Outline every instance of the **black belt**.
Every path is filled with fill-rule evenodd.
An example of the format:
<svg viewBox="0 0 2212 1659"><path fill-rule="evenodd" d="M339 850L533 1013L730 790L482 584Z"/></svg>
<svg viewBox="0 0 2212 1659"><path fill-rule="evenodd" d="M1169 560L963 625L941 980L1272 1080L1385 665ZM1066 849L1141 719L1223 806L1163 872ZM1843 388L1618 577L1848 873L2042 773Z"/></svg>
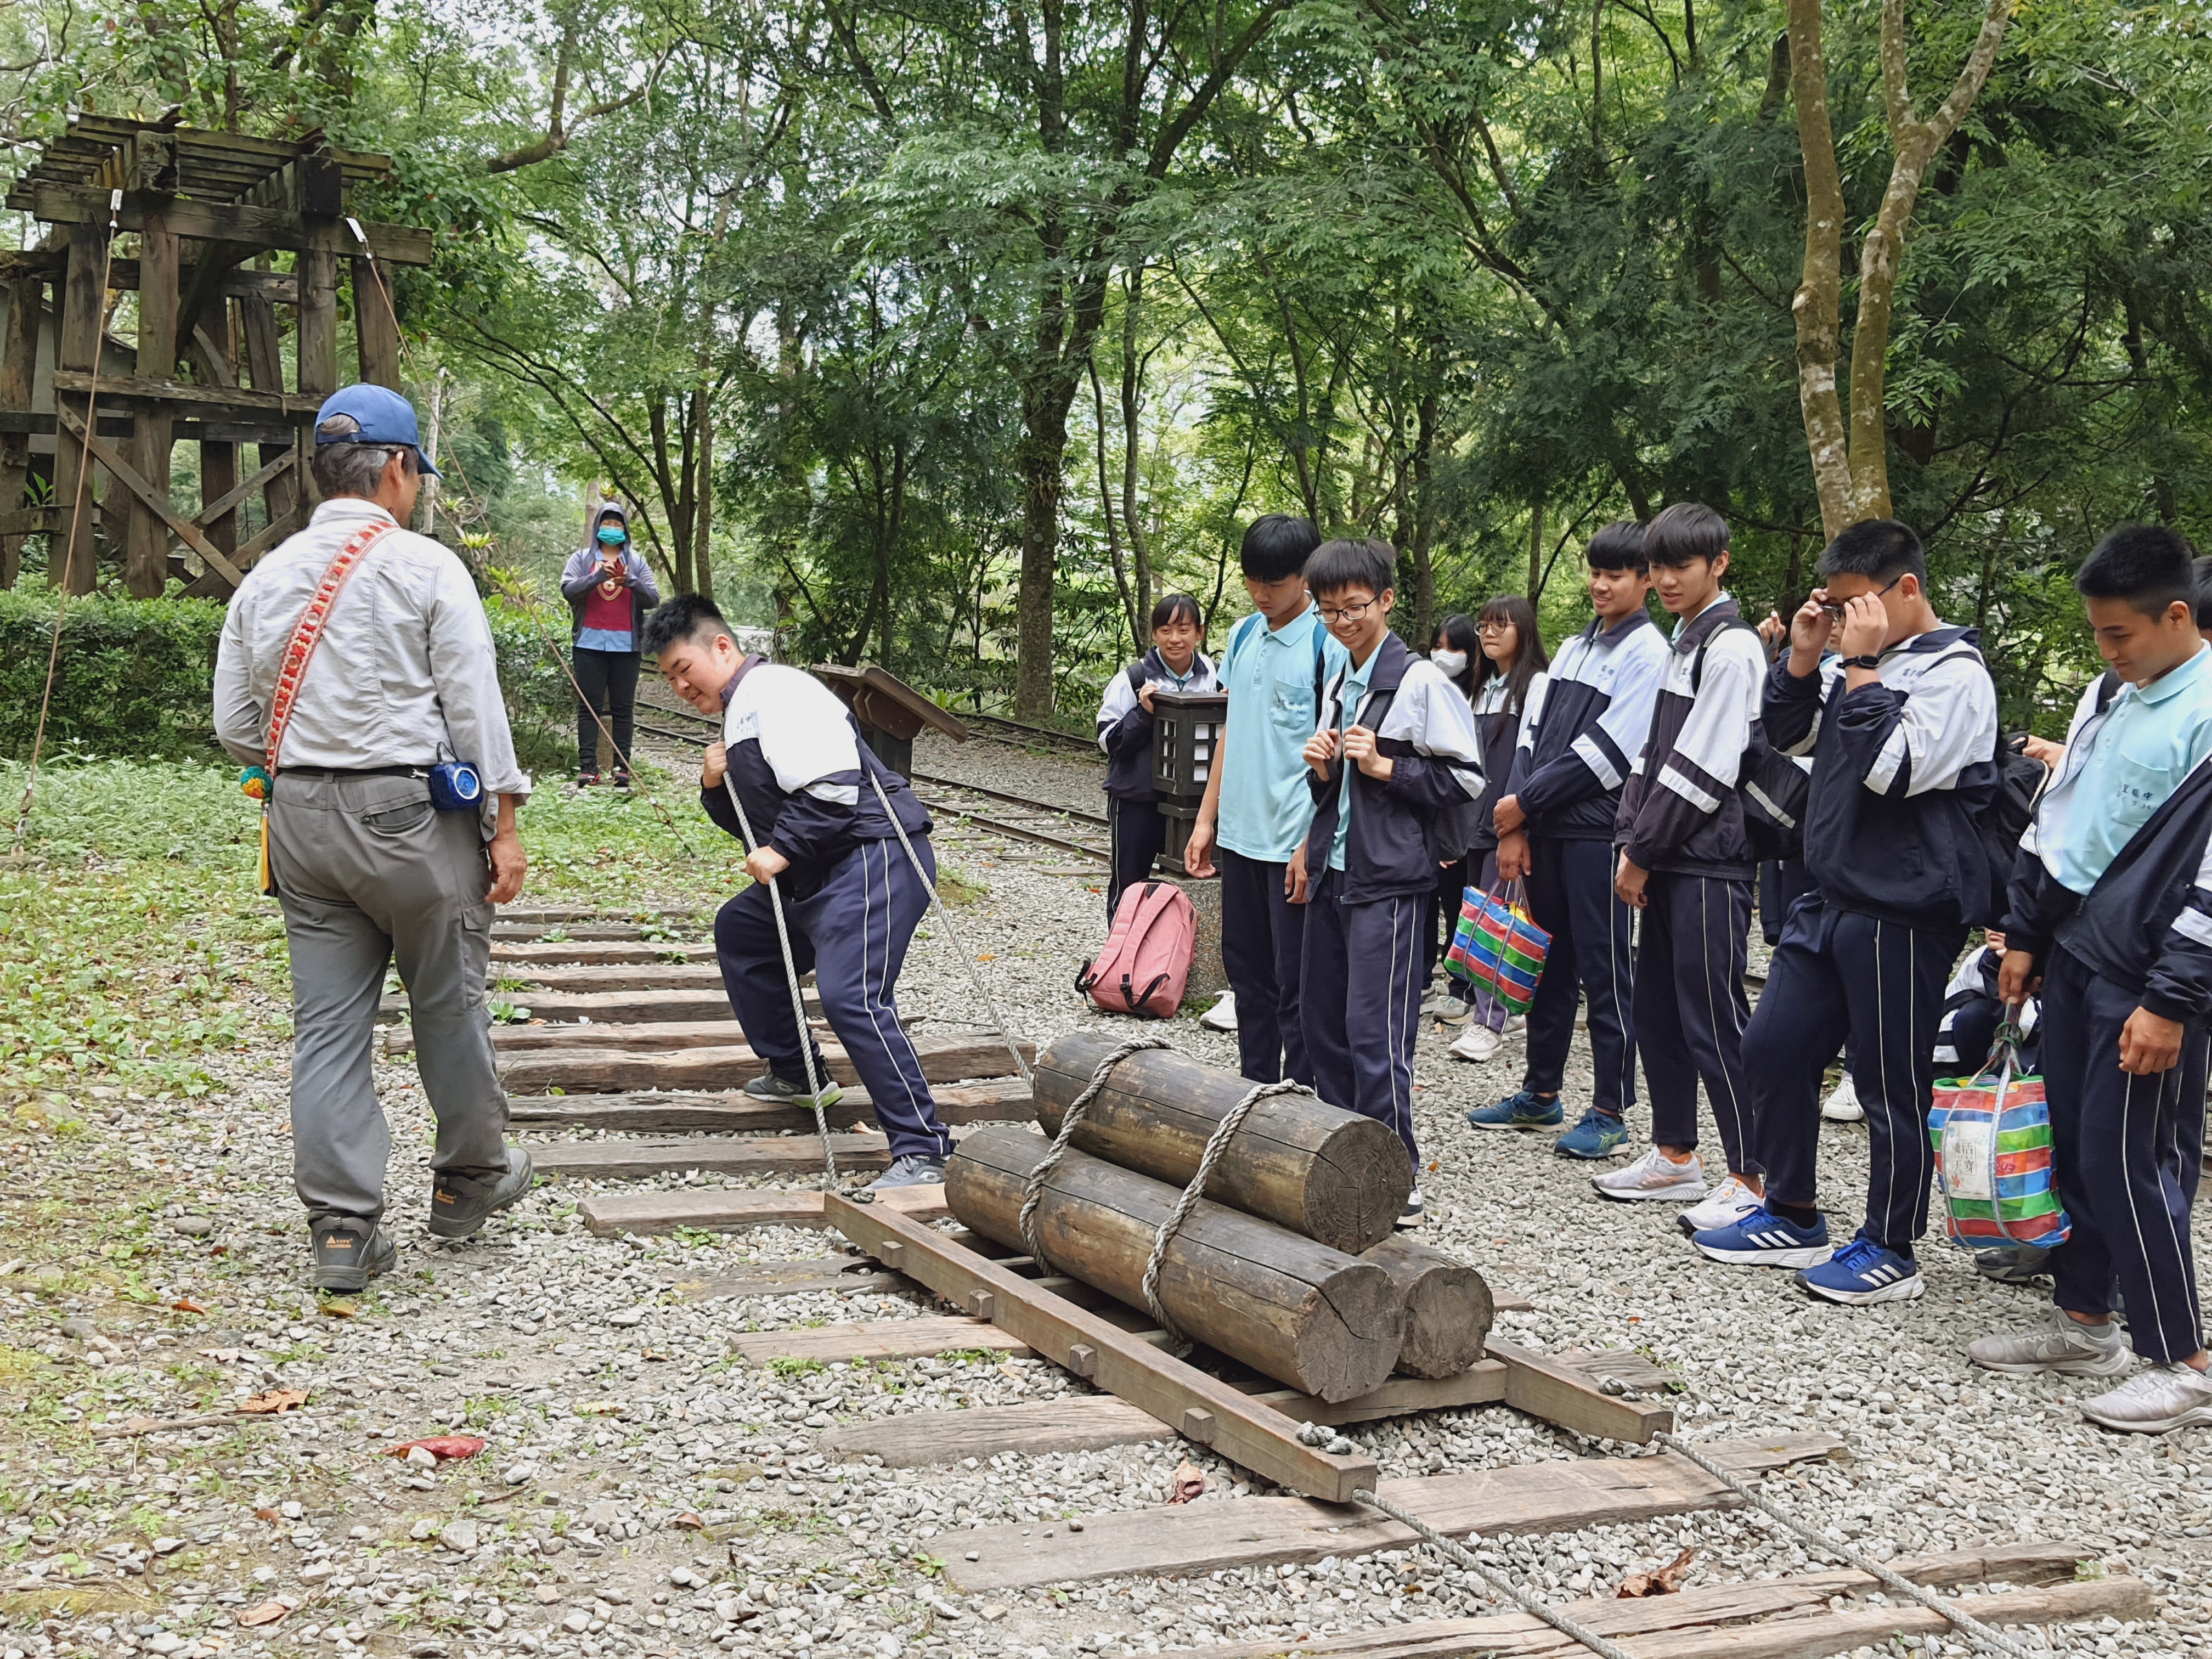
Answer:
<svg viewBox="0 0 2212 1659"><path fill-rule="evenodd" d="M279 776L339 780L352 778L398 777L428 777L430 763L417 766L403 765L377 768L346 769L303 766L284 768Z"/></svg>

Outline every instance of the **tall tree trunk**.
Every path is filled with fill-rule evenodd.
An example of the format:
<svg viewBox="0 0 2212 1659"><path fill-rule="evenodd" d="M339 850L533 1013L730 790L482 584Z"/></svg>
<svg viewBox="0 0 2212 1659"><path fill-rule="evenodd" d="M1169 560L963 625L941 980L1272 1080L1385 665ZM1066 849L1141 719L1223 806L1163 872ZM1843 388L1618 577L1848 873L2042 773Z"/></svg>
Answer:
<svg viewBox="0 0 2212 1659"><path fill-rule="evenodd" d="M715 432L711 394L703 374L693 395L699 436L695 471L698 481L693 534L694 553L694 574L699 592L712 601L714 596L711 543L714 514L714 446Z"/></svg>
<svg viewBox="0 0 2212 1659"><path fill-rule="evenodd" d="M1540 496L1533 502L1530 511L1528 579L1526 592L1533 605L1540 597L1543 574L1542 565L1545 515L1545 502Z"/></svg>
<svg viewBox="0 0 2212 1659"><path fill-rule="evenodd" d="M1434 637L1436 624L1436 589L1432 549L1435 516L1432 482L1434 454L1439 441L1439 396L1433 388L1424 394L1418 407L1415 453L1413 461L1413 535L1409 550L1416 575L1416 627L1419 646L1425 647Z"/></svg>
<svg viewBox="0 0 2212 1659"><path fill-rule="evenodd" d="M1088 368L1094 403L1095 458L1101 509L1111 568L1121 603L1125 625L1139 655L1145 649L1139 609L1122 547L1114 494L1109 483L1106 453L1106 422L1103 388L1093 362Z"/></svg>
<svg viewBox="0 0 2212 1659"><path fill-rule="evenodd" d="M1835 375L1840 345L1842 230L1845 209L1829 112L1820 0L1787 0L1789 66L1800 135L1807 198L1806 235L1800 287L1793 301L1802 413L1825 531L1831 538L1852 520L1848 439Z"/></svg>
<svg viewBox="0 0 2212 1659"><path fill-rule="evenodd" d="M1139 408L1141 361L1138 349L1139 320L1145 267L1140 264L1132 268L1126 276L1120 392L1123 432L1122 520L1129 542L1137 621L1148 627L1152 604L1151 559L1137 501L1141 441ZM1146 634L1136 634L1139 652L1145 648Z"/></svg>
<svg viewBox="0 0 2212 1659"><path fill-rule="evenodd" d="M1029 719L1049 716L1054 708L1053 636L1057 548L1066 447L1066 421L1071 398L1054 384L1024 395L1023 435L1017 449L1017 471L1022 483L1024 514L1017 606L1016 713Z"/></svg>

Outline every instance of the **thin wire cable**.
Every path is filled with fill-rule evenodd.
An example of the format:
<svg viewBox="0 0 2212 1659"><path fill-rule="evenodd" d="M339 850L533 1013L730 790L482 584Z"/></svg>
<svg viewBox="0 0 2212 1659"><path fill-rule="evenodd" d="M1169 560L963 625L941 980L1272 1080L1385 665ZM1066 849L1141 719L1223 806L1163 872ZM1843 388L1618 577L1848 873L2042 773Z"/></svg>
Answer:
<svg viewBox="0 0 2212 1659"><path fill-rule="evenodd" d="M1067 1107L1060 1127L1043 1159L1034 1167L1025 1184L1024 1202L1017 1221L1031 1257L1041 1268L1050 1267L1035 1224L1045 1182L1064 1158L1074 1133L1090 1106L1106 1085L1115 1066L1133 1054L1152 1049L1173 1049L1173 1045L1164 1036L1148 1035L1128 1038L1112 1049L1096 1067L1091 1081Z"/></svg>
<svg viewBox="0 0 2212 1659"><path fill-rule="evenodd" d="M794 1022L810 1091L810 1100L824 1154L823 1190L834 1190L838 1180L822 1095L822 1081L816 1067L814 1042L805 1018L801 988L777 878L770 876L767 883L790 991ZM759 848L732 776L726 771L723 781L729 798L738 815L745 845L750 851Z"/></svg>
<svg viewBox="0 0 2212 1659"><path fill-rule="evenodd" d="M106 300L123 194L120 189L111 191L110 216L104 246L100 301L100 320L95 332L90 382L87 392L84 440L80 447L80 463L56 599L56 613L50 646L48 667L9 855L11 860L20 856L26 843L52 695L58 676L58 657L85 500L94 467L92 441L96 433L100 371L106 332ZM97 575L95 552L88 536L85 556ZM49 580L52 581L51 532L49 536ZM57 444L65 441L57 421Z"/></svg>
<svg viewBox="0 0 2212 1659"><path fill-rule="evenodd" d="M1653 1437L1660 1443L1683 1456L1742 1498L1801 1537L1882 1583L1887 1588L1937 1613L1993 1650L2015 1659L2032 1659L2027 1650L1966 1612L1956 1601L1942 1598L1908 1580L1849 1545L1793 1517L1699 1451L1693 1444L1670 1432L1660 1431Z"/></svg>

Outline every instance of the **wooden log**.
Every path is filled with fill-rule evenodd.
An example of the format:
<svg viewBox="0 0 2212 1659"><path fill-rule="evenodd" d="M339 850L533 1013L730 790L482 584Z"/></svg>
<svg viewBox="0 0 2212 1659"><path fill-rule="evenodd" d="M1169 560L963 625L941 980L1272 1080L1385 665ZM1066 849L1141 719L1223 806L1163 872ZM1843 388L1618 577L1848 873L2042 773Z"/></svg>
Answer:
<svg viewBox="0 0 2212 1659"><path fill-rule="evenodd" d="M108 239L105 216L75 224L70 231L66 274L54 307L58 314L54 392L56 415L76 414L81 432L88 412L88 399L82 395L64 396L64 380L73 370L89 375L100 352L105 300L102 270ZM49 582L80 597L93 592L96 575L94 481L82 476L92 462L82 439L76 442L58 434L54 452L53 499L62 516L58 529L64 544L49 551Z"/></svg>
<svg viewBox="0 0 2212 1659"><path fill-rule="evenodd" d="M1263 1099L1246 1117L1215 1167L1207 1197L1279 1224L1337 1249L1355 1255L1389 1236L1413 1188L1413 1174L1402 1144L1388 1126L1301 1095ZM1253 1086L1249 1081L1170 1050L1139 1052L1121 1060L1085 1114L1071 1144L1077 1149L1182 1188L1194 1176L1208 1140L1225 1115ZM1119 1039L1112 1033L1079 1029L1058 1038L1035 1066L1039 1118L1048 1133L1057 1134L1066 1109L1085 1087Z"/></svg>
<svg viewBox="0 0 2212 1659"><path fill-rule="evenodd" d="M1404 1316L1397 1288L1385 1271L1279 1226L1202 1200L1169 1246L1160 1275L1161 1304L1185 1334L1304 1393L1338 1401L1372 1391L1390 1374L1403 1335ZM1175 1208L1179 1189L1096 1158L1071 1151L1046 1181L1037 1230L1051 1264L1137 1308L1146 1305L1139 1285L1156 1233ZM947 1201L962 1224L1006 1245L1018 1246L1024 1183L1047 1149L1043 1139L1022 1128L985 1127L972 1133L947 1164Z"/></svg>
<svg viewBox="0 0 2212 1659"><path fill-rule="evenodd" d="M599 1236L668 1234L684 1227L711 1231L737 1231L760 1225L784 1225L810 1229L827 1226L824 1194L820 1191L786 1191L723 1188L696 1188L679 1191L655 1191L592 1194L578 1206L588 1231ZM889 1213L926 1222L941 1219L946 1214L942 1186L927 1185L899 1188L878 1195L876 1206Z"/></svg>
<svg viewBox="0 0 2212 1659"><path fill-rule="evenodd" d="M173 373L178 357L179 240L158 213L148 211L141 232L142 286L138 304L137 374L167 379ZM168 524L144 502L135 500L129 504L125 583L132 598L160 597L166 580ZM141 409L129 454L136 470L158 496L166 499L169 493L173 444L167 412Z"/></svg>
<svg viewBox="0 0 2212 1659"><path fill-rule="evenodd" d="M824 1362L926 1358L966 1350L982 1350L1011 1357L1027 1357L1031 1349L983 1320L965 1317L927 1316L908 1319L849 1323L738 1335L731 1339L729 1352L752 1365L766 1365L777 1358L819 1360Z"/></svg>
<svg viewBox="0 0 2212 1659"><path fill-rule="evenodd" d="M503 1061L501 1078L511 1093L544 1092L556 1088L573 1092L615 1092L638 1090L720 1090L738 1087L766 1072L766 1064L750 1047L732 1046L685 1049L664 1053L628 1048L519 1053ZM921 1039L914 1043L926 1079L933 1084L1003 1075L1011 1063L1006 1048L995 1040ZM827 1042L821 1046L831 1078L842 1085L857 1082L857 1075L841 1045Z"/></svg>
<svg viewBox="0 0 2212 1659"><path fill-rule="evenodd" d="M673 1133L713 1130L725 1134L809 1133L816 1127L811 1109L751 1099L738 1094L641 1094L509 1097L509 1122L518 1127L571 1126L623 1133ZM1018 1077L972 1085L936 1087L932 1091L940 1119L949 1126L991 1121L1029 1121L1034 1115L1028 1087ZM823 1114L833 1129L848 1127L872 1120L872 1103L866 1089L850 1088Z"/></svg>
<svg viewBox="0 0 2212 1659"><path fill-rule="evenodd" d="M1384 1267L1404 1298L1407 1323L1396 1370L1413 1377L1437 1378L1456 1375L1480 1359L1494 1319L1494 1303L1486 1282L1477 1271L1431 1248L1400 1237L1389 1237L1362 1254L1362 1259Z"/></svg>
<svg viewBox="0 0 2212 1659"><path fill-rule="evenodd" d="M1128 1576L1182 1576L1225 1569L1358 1556L1417 1543L1413 1530L1375 1511L1291 1496L1103 1512L1086 1518L1083 1534L1046 1542L1024 1534L1024 1522L966 1531L959 1540L977 1559L947 1561L945 1581L964 1595ZM1385 1480L1379 1493L1450 1537L1477 1531L1553 1532L1637 1522L1698 1510L1740 1507L1742 1500L1683 1458L1664 1453L1642 1457L1553 1460L1468 1473ZM1823 1433L1797 1432L1702 1443L1700 1450L1739 1478L1842 1452L1842 1440Z"/></svg>

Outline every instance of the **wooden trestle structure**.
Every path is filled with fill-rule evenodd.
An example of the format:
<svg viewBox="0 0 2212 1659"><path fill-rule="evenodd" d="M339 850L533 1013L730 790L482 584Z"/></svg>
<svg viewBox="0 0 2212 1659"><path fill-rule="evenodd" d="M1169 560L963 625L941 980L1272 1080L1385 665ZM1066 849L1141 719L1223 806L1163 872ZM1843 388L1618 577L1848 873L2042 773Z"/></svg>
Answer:
<svg viewBox="0 0 2212 1659"><path fill-rule="evenodd" d="M9 188L4 204L46 227L38 246L0 256L0 587L17 579L25 536L52 536L50 570L75 593L91 592L102 560L118 566L132 596L155 597L173 574L209 596L226 596L255 560L302 523L313 501L306 464L315 410L340 382L341 293L347 288L361 380L398 387L399 342L386 265L428 264L432 234L417 228L357 222L350 201L356 186L390 177L390 158L333 149L315 134L284 141L82 114ZM189 516L171 501L171 449L179 441L200 444L200 503ZM107 334L111 293L137 291L135 342ZM246 504L258 493L266 514L248 529ZM72 514L86 467L85 511ZM111 247L111 226L134 246Z"/></svg>

